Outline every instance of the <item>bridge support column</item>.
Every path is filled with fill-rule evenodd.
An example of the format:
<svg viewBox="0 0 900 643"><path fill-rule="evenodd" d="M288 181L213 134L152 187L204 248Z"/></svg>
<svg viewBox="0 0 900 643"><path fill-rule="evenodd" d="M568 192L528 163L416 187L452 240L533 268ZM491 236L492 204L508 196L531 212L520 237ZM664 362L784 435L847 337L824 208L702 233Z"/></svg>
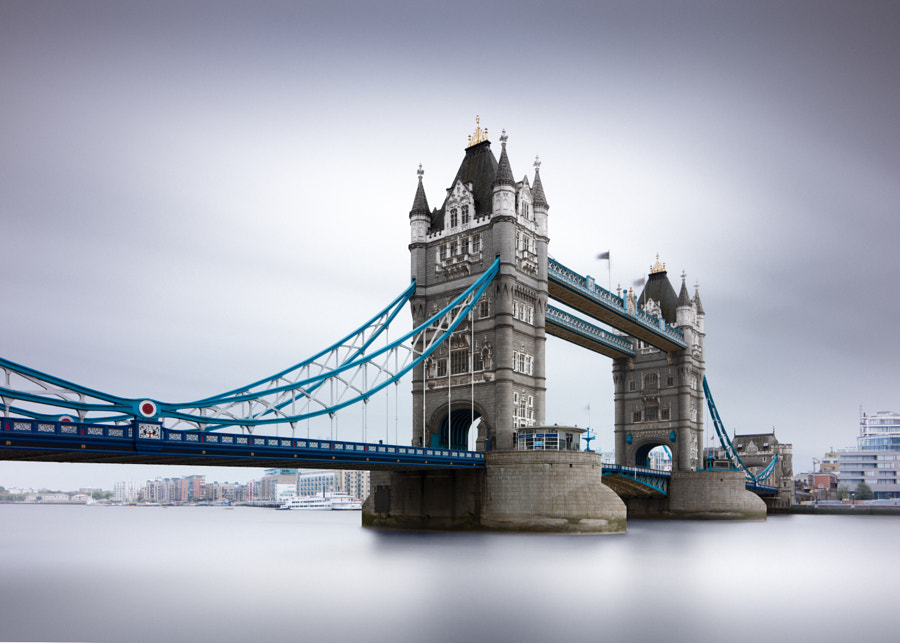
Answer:
<svg viewBox="0 0 900 643"><path fill-rule="evenodd" d="M369 496L364 503L362 513L362 524L366 527L405 530L464 531L478 529L484 486L484 470L429 470L406 472L371 472Z"/></svg>
<svg viewBox="0 0 900 643"><path fill-rule="evenodd" d="M673 472L669 485L669 504L667 517L679 519L744 520L765 520L767 511L765 502L755 494L745 489L746 481L743 471L695 471L693 472Z"/></svg>
<svg viewBox="0 0 900 643"><path fill-rule="evenodd" d="M363 507L363 526L392 529L455 530L555 533L615 533L625 531L626 507L619 497L603 484L600 456L593 453L565 451L486 452L484 471L372 472L370 495Z"/></svg>

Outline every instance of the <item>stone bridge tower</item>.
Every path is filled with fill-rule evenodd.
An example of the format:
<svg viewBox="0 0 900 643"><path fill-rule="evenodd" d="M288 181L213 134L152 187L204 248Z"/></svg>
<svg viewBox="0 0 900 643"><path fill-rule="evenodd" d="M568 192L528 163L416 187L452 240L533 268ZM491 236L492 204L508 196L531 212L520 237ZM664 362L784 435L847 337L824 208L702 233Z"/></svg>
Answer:
<svg viewBox="0 0 900 643"><path fill-rule="evenodd" d="M677 296L658 257L644 289L636 302L631 292L627 295L630 306L636 306L653 315L659 315L683 332L687 348L667 353L638 340L634 339L635 357L615 359L613 365L615 412L615 447L617 464L649 467L648 457L652 448L664 446L671 452L673 471L694 471L703 468L703 411L705 401L702 386L705 369L704 351L705 329L705 315L698 292L690 298L683 273L680 292Z"/></svg>
<svg viewBox="0 0 900 643"><path fill-rule="evenodd" d="M500 271L483 295L471 318L461 324L455 334L413 373L413 444L446 447L465 448L473 420L482 419L476 428L478 450L512 450L516 428L545 422L545 316L547 293L548 208L536 160L533 186L526 177L515 181L507 154L505 130L500 138L502 147L499 162L493 154L486 130L477 126L440 208L429 210L420 165L418 185L410 215L411 237L411 274L417 285L411 304L414 328L441 309L463 291L499 257Z"/></svg>

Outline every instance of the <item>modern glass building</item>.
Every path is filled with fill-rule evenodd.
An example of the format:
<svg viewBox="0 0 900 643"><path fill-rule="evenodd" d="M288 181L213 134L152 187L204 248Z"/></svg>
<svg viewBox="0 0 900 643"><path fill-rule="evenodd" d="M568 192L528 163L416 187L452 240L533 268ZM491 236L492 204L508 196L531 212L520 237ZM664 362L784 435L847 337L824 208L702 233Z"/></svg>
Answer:
<svg viewBox="0 0 900 643"><path fill-rule="evenodd" d="M873 490L876 499L900 498L900 414L890 411L882 411L871 415L860 413L860 429L856 449L838 452L840 483L847 486L852 492L860 482L865 482Z"/></svg>

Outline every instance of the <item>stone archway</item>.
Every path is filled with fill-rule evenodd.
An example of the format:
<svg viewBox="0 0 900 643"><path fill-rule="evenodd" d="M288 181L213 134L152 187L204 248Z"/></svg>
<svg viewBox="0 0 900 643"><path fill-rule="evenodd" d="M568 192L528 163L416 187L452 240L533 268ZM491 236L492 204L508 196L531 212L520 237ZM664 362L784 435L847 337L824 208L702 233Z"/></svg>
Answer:
<svg viewBox="0 0 900 643"><path fill-rule="evenodd" d="M634 449L634 466L644 468L655 468L651 466L651 452L660 448L665 449L669 454L671 458L671 469L676 471L676 465L675 460L677 456L675 452L669 445L662 441L656 440L652 440L644 443L638 446Z"/></svg>
<svg viewBox="0 0 900 643"><path fill-rule="evenodd" d="M448 448L448 423L451 437L450 449L467 450L469 445L469 431L473 424L473 416L475 421L483 419L478 428L479 432L484 431L486 427L481 412L470 407L453 409L449 414L444 413L440 420L436 431L431 434L431 448Z"/></svg>

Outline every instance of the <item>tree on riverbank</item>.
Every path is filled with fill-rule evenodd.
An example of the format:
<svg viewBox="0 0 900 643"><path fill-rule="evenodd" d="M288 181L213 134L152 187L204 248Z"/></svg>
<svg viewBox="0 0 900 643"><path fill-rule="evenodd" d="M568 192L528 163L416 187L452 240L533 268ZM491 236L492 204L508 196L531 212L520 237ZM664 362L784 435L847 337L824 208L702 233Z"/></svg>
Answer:
<svg viewBox="0 0 900 643"><path fill-rule="evenodd" d="M855 500L869 500L874 498L874 492L868 484L864 482L859 482L856 487L855 494Z"/></svg>

